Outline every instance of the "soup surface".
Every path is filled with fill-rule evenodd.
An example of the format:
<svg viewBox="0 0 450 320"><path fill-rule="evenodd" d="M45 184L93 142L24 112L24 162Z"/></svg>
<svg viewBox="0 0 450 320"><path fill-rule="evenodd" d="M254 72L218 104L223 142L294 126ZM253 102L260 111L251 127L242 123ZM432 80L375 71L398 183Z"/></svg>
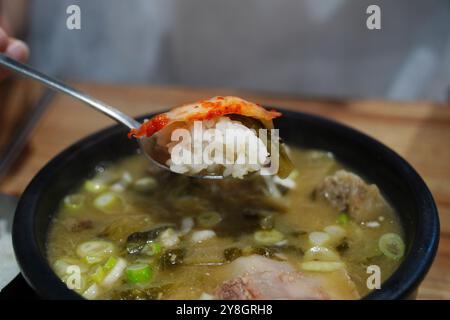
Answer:
<svg viewBox="0 0 450 320"><path fill-rule="evenodd" d="M291 157L297 169L287 179L253 176L243 180L208 181L160 172L149 172L147 159L139 155L134 155L111 164L98 165L92 177L85 180L63 199L50 229L47 245L48 259L56 274L73 289L89 299L357 299L369 293L367 279L378 269L381 283L392 274L401 261L404 253L403 232L395 211L381 195L377 187L365 182L339 163L330 153L314 150L291 149Z"/></svg>

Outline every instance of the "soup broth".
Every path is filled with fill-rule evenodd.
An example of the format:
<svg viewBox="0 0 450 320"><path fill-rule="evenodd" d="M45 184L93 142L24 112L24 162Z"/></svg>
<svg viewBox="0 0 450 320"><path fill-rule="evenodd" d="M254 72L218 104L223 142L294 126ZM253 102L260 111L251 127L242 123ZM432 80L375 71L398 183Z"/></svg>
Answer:
<svg viewBox="0 0 450 320"><path fill-rule="evenodd" d="M114 163L97 167L94 177L85 180L61 201L60 209L55 215L48 237L47 252L49 262L58 276L87 299L292 299L358 299L371 291L367 286L368 266L375 265L379 267L382 282L389 277L401 262L404 251L402 227L394 210L381 195L376 187L365 182L352 173L327 152L292 148L289 152L296 169L287 179L253 176L243 180L227 179L220 181L203 180L160 172L149 172L147 159L139 155L130 156ZM73 280L74 271L79 278Z"/></svg>

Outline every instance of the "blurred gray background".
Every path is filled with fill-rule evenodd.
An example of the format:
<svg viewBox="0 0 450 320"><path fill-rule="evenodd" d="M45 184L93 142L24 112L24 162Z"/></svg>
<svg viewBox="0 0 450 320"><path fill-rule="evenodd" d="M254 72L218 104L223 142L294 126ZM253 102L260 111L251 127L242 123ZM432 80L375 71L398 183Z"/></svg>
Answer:
<svg viewBox="0 0 450 320"><path fill-rule="evenodd" d="M49 73L73 80L124 83L144 83L223 87L295 94L307 96L380 98L399 100L424 100L447 101L450 87L450 0L392 0L380 1L350 0L102 0L33 0L28 5L28 32L26 38L31 47L31 64ZM76 31L66 29L66 7L71 4L78 4L81 8L82 30ZM381 6L381 30L370 31L366 27L366 9L371 3Z"/></svg>

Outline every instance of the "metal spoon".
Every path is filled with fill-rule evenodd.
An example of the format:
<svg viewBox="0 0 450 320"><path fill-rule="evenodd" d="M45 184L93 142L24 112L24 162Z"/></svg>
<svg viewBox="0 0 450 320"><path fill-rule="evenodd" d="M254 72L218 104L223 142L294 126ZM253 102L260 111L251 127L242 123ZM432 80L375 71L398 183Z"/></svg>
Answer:
<svg viewBox="0 0 450 320"><path fill-rule="evenodd" d="M106 115L130 129L134 129L139 127L140 123L131 117L125 114L119 110L105 103L75 89L60 81L42 73L28 66L6 56L0 53L0 64L13 71L37 81L54 90L65 94L81 101L98 111ZM140 138L137 140L142 151L151 162L153 164L162 169L170 171L170 169L162 162L157 161L158 157L158 153L155 134L150 138ZM222 179L223 177L219 175L197 175L196 177L207 179Z"/></svg>

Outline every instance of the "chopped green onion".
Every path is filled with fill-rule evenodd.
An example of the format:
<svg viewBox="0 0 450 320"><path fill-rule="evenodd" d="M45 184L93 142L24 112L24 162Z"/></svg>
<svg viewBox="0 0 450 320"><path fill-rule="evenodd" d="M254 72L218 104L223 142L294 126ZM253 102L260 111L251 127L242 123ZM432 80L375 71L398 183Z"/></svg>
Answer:
<svg viewBox="0 0 450 320"><path fill-rule="evenodd" d="M158 185L157 180L152 177L145 177L136 181L133 186L134 190L135 190L142 193L147 193L152 191L155 190Z"/></svg>
<svg viewBox="0 0 450 320"><path fill-rule="evenodd" d="M84 185L84 189L89 192L97 194L103 192L107 190L107 184L102 181L94 179L90 180L87 180Z"/></svg>
<svg viewBox="0 0 450 320"><path fill-rule="evenodd" d="M61 259L57 259L53 265L53 269L57 275L61 277L65 275L68 267L71 265L65 261Z"/></svg>
<svg viewBox="0 0 450 320"><path fill-rule="evenodd" d="M78 276L72 276L76 274L72 271L64 277L62 279L65 284L73 288L73 290L80 294L86 289L88 283L87 278L85 275L81 274L78 282Z"/></svg>
<svg viewBox="0 0 450 320"><path fill-rule="evenodd" d="M73 194L66 196L63 200L64 207L69 210L72 211L77 211L83 207L84 205L85 200L85 196L81 194Z"/></svg>
<svg viewBox="0 0 450 320"><path fill-rule="evenodd" d="M94 283L82 293L82 296L87 299L90 300L96 299L100 292L100 290L99 286L95 283Z"/></svg>
<svg viewBox="0 0 450 320"><path fill-rule="evenodd" d="M83 273L88 271L89 267L84 263L78 259L74 258L64 257L66 258L59 259L54 262L53 267L55 273L61 277L67 274L68 267L72 265L76 265L76 266L80 267L80 271Z"/></svg>
<svg viewBox="0 0 450 320"><path fill-rule="evenodd" d="M347 225L349 221L349 217L346 213L342 213L338 216L337 223L339 223L341 225Z"/></svg>
<svg viewBox="0 0 450 320"><path fill-rule="evenodd" d="M124 258L119 258L118 257L117 262L108 274L106 275L101 284L104 287L110 287L114 284L121 278L124 271L127 266L127 262Z"/></svg>
<svg viewBox="0 0 450 320"><path fill-rule="evenodd" d="M94 264L102 261L103 259L104 258L93 256L85 256L84 261L89 264Z"/></svg>
<svg viewBox="0 0 450 320"><path fill-rule="evenodd" d="M339 261L340 259L339 255L333 250L326 247L320 246L313 246L315 247L311 247L308 251L307 250L304 256L305 261Z"/></svg>
<svg viewBox="0 0 450 320"><path fill-rule="evenodd" d="M99 240L97 241L91 241L85 242L79 245L76 250L78 256L84 259L88 264L92 264L100 262L104 260L110 256L114 253L115 249L114 245L112 243L105 241Z"/></svg>
<svg viewBox="0 0 450 320"><path fill-rule="evenodd" d="M110 188L111 191L118 192L124 192L129 186L133 182L133 178L129 172L125 171L120 179L120 180L113 184Z"/></svg>
<svg viewBox="0 0 450 320"><path fill-rule="evenodd" d="M284 235L280 232L274 229L270 230L263 230L257 231L254 233L254 237L255 241L261 244L266 245L272 245L277 243L283 240L284 239Z"/></svg>
<svg viewBox="0 0 450 320"><path fill-rule="evenodd" d="M153 271L150 265L144 264L135 264L131 265L126 268L126 273L128 281L133 284L142 283L150 281L153 275Z"/></svg>
<svg viewBox="0 0 450 320"><path fill-rule="evenodd" d="M212 227L216 225L222 221L222 217L221 216L218 212L214 211L208 211L210 212L205 212L201 214L197 217L197 222L203 227Z"/></svg>
<svg viewBox="0 0 450 320"><path fill-rule="evenodd" d="M147 243L142 250L142 254L143 253L149 256L153 256L157 255L162 251L162 247L160 243L156 242L149 242L151 243Z"/></svg>
<svg viewBox="0 0 450 320"><path fill-rule="evenodd" d="M118 258L116 256L112 256L110 257L109 257L104 266L105 267L103 267L106 272L108 272L112 269L113 269L116 264L117 264Z"/></svg>
<svg viewBox="0 0 450 320"><path fill-rule="evenodd" d="M100 266L98 266L95 270L90 276L90 280L91 280L96 283L100 283L104 278L106 274L104 267Z"/></svg>
<svg viewBox="0 0 450 320"><path fill-rule="evenodd" d="M405 245L402 239L398 234L392 233L387 233L380 237L378 244L380 251L387 257L393 260L398 260L402 258L404 254L405 249Z"/></svg>
<svg viewBox="0 0 450 320"><path fill-rule="evenodd" d="M106 192L98 196L94 201L94 206L101 211L105 213L111 214L118 213L123 210L124 205L123 204L122 200L119 196L114 193L110 192Z"/></svg>

